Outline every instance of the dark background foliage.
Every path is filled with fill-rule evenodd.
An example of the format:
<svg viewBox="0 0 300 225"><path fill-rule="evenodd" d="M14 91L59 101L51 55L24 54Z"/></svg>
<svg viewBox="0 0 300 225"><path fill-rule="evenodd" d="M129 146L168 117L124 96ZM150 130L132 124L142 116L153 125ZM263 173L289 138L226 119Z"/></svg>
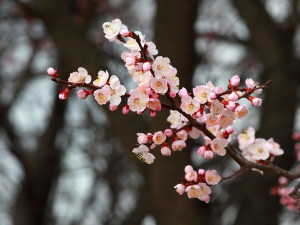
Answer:
<svg viewBox="0 0 300 225"><path fill-rule="evenodd" d="M58 68L61 76L65 79L80 66L85 67L94 78L100 69L106 69L112 74L117 74L127 87L134 86L119 56L123 50L122 46L105 41L100 24L118 17L133 30L139 30L146 35L146 40L152 40L158 45L159 55L170 57L172 66L177 68L181 84L190 90L195 85L212 81L218 85L224 84L233 74L238 74L244 79L250 77L262 82L272 79L272 85L265 91L262 109L251 109L249 117L238 125L238 129L247 128L250 124L258 129L258 136L266 138L274 137L286 153L275 162L286 169L292 169L295 164L295 153L291 136L299 127L299 91L300 71L299 54L300 44L298 27L299 19L299 0L214 0L192 0L186 1L168 0L0 0L0 225L41 225L152 224L212 224L258 225L299 224L299 215L288 212L281 207L277 198L269 194L270 188L276 184L277 178L269 175L263 176L253 171L213 188L212 203L207 204L178 195L172 188L183 174L184 165L190 164L207 169L215 168L223 175L227 175L238 167L226 157L209 160L200 160L194 150L200 142L191 143L187 149L168 158L160 156L157 149L157 159L152 166L141 163L131 152L137 132L152 132L165 129L168 125L165 119L169 112L165 111L152 120L148 115L138 116L134 113L124 116L119 110L110 113L106 107L100 107L91 99L83 101L73 95L66 101L58 100L57 95L62 88L50 81L45 72L49 66Z"/></svg>

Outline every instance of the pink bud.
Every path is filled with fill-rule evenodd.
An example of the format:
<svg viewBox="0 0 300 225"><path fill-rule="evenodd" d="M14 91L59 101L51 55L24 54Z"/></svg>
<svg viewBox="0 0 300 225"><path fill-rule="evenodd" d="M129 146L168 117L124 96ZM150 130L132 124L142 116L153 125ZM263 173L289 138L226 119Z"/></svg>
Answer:
<svg viewBox="0 0 300 225"><path fill-rule="evenodd" d="M175 92L171 92L170 90L169 95L171 98L175 98L176 97L176 93Z"/></svg>
<svg viewBox="0 0 300 225"><path fill-rule="evenodd" d="M230 80L231 81L229 81L232 86L238 86L240 83L240 79L238 75L233 76Z"/></svg>
<svg viewBox="0 0 300 225"><path fill-rule="evenodd" d="M148 94L152 94L153 93L153 89L151 87L147 87L149 88L146 88L146 93Z"/></svg>
<svg viewBox="0 0 300 225"><path fill-rule="evenodd" d="M161 111L162 107L161 104L159 104L156 109L156 111Z"/></svg>
<svg viewBox="0 0 300 225"><path fill-rule="evenodd" d="M130 66L135 64L135 59L133 57L129 56L125 58L127 59L124 61L126 61L126 65Z"/></svg>
<svg viewBox="0 0 300 225"><path fill-rule="evenodd" d="M145 112L143 111L137 111L138 116L139 115L141 115ZM151 115L151 114L150 113L150 115Z"/></svg>
<svg viewBox="0 0 300 225"><path fill-rule="evenodd" d="M120 31L120 35L124 37L125 37L129 36L130 32L128 29L123 29Z"/></svg>
<svg viewBox="0 0 300 225"><path fill-rule="evenodd" d="M164 133L167 137L171 137L173 135L173 131L170 129L166 129L164 132Z"/></svg>
<svg viewBox="0 0 300 225"><path fill-rule="evenodd" d="M64 100L67 98L70 91L69 87L68 89L67 87L66 89L59 93L59 99Z"/></svg>
<svg viewBox="0 0 300 225"><path fill-rule="evenodd" d="M122 113L125 115L129 113L130 111L129 105L125 105L122 109Z"/></svg>
<svg viewBox="0 0 300 225"><path fill-rule="evenodd" d="M110 111L114 111L118 109L118 105L110 105L109 107Z"/></svg>
<svg viewBox="0 0 300 225"><path fill-rule="evenodd" d="M143 65L143 70L145 71L149 71L151 68L151 64L149 62L145 62Z"/></svg>
<svg viewBox="0 0 300 225"><path fill-rule="evenodd" d="M197 151L199 155L203 157L206 150L206 147L205 146L201 146L197 149L199 150Z"/></svg>
<svg viewBox="0 0 300 225"><path fill-rule="evenodd" d="M184 170L186 172L184 173L188 173L192 171L193 171L193 167L191 165L187 165Z"/></svg>
<svg viewBox="0 0 300 225"><path fill-rule="evenodd" d="M210 99L213 100L217 99L217 95L218 96L216 92L211 92L210 95Z"/></svg>
<svg viewBox="0 0 300 225"><path fill-rule="evenodd" d="M180 89L178 94L181 99L182 97L188 95L188 93L186 89L187 88L184 88Z"/></svg>
<svg viewBox="0 0 300 225"><path fill-rule="evenodd" d="M225 131L227 134L231 134L234 130L232 126L228 126L225 130Z"/></svg>
<svg viewBox="0 0 300 225"><path fill-rule="evenodd" d="M152 98L157 99L159 98L159 94L155 92L152 94Z"/></svg>
<svg viewBox="0 0 300 225"><path fill-rule="evenodd" d="M205 170L203 169L199 169L198 172L199 175L201 176L205 175Z"/></svg>
<svg viewBox="0 0 300 225"><path fill-rule="evenodd" d="M80 99L86 99L88 96L88 92L84 89L82 89L78 91L77 94Z"/></svg>
<svg viewBox="0 0 300 225"><path fill-rule="evenodd" d="M232 101L228 101L226 105L225 106L226 108L232 111L234 111L235 107L236 109L236 104Z"/></svg>
<svg viewBox="0 0 300 225"><path fill-rule="evenodd" d="M201 110L197 111L195 114L196 118L199 118L203 116L203 112L202 114Z"/></svg>
<svg viewBox="0 0 300 225"><path fill-rule="evenodd" d="M155 117L157 115L156 111L152 110L150 110L150 115L151 117Z"/></svg>
<svg viewBox="0 0 300 225"><path fill-rule="evenodd" d="M232 93L228 95L228 99L231 101L235 101L238 100L239 96L234 92L232 92Z"/></svg>
<svg viewBox="0 0 300 225"><path fill-rule="evenodd" d="M288 183L288 179L285 177L280 177L278 181L279 185L284 186Z"/></svg>
<svg viewBox="0 0 300 225"><path fill-rule="evenodd" d="M50 67L47 69L47 71L48 75L53 76L56 74L56 70L54 68Z"/></svg>
<svg viewBox="0 0 300 225"><path fill-rule="evenodd" d="M162 147L161 150L161 154L165 156L170 156L171 155L171 151L170 148L169 148L165 146L166 147Z"/></svg>
<svg viewBox="0 0 300 225"><path fill-rule="evenodd" d="M214 153L211 151L205 151L204 156L206 159L212 159L214 157Z"/></svg>
<svg viewBox="0 0 300 225"><path fill-rule="evenodd" d="M250 100L252 105L255 106L260 106L262 103L262 99L257 97L249 97L249 101Z"/></svg>

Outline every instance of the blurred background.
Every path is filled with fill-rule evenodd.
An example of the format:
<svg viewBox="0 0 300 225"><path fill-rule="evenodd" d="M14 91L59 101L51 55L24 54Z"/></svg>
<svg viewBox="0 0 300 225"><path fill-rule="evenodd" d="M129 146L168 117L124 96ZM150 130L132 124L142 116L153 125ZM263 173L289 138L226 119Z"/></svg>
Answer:
<svg viewBox="0 0 300 225"><path fill-rule="evenodd" d="M58 93L63 88L50 80L46 73L47 67L59 68L59 74L65 79L80 66L85 67L95 80L98 71L107 69L109 73L118 75L128 89L135 87L120 57L123 47L105 40L101 26L103 22L118 18L132 30L139 30L158 45L159 55L169 57L173 66L177 68L181 84L191 90L192 86L203 84L210 80L217 85L224 85L233 75L238 74L244 79L250 77L260 82L272 79L272 85L264 92L262 109L251 107L248 117L236 125L239 130L252 126L258 129L257 137L274 138L286 152L275 162L286 169L293 169L296 160L292 133L300 130L299 92L300 72L299 0L141 0L0 0L0 225L157 225L177 224L182 225L245 225L249 224L264 225L279 225L300 224L299 214L288 211L280 206L278 198L269 194L270 188L277 184L277 177L251 172L225 182L213 188L212 201L208 204L179 195L172 188L184 174L184 166L189 163L198 168L217 169L224 177L239 167L227 157L204 160L197 155L196 149L200 142L190 142L188 148L181 152L174 152L171 157L161 157L158 149L153 152L157 158L153 166L142 163L131 153L138 132L152 132L165 129L168 125L165 121L168 111L153 119L147 115L139 116L133 113L125 117L120 110L109 112L107 106L101 107L91 98L84 101L77 98L75 92L65 101L58 100Z"/></svg>

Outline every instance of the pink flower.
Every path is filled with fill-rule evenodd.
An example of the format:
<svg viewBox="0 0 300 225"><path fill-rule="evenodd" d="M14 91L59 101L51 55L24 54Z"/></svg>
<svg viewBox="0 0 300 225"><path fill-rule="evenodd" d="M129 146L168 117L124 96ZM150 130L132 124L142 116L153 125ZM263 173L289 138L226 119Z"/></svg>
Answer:
<svg viewBox="0 0 300 225"><path fill-rule="evenodd" d="M177 185L173 187L177 190L175 191L181 195L185 192L185 186L181 184L177 184Z"/></svg>
<svg viewBox="0 0 300 225"><path fill-rule="evenodd" d="M151 87L156 93L163 94L167 92L168 90L167 81L164 79L163 78L159 79L154 78L151 83Z"/></svg>
<svg viewBox="0 0 300 225"><path fill-rule="evenodd" d="M129 57L126 57L125 61L127 66L130 66L135 64L135 58L131 56L127 56Z"/></svg>
<svg viewBox="0 0 300 225"><path fill-rule="evenodd" d="M174 141L172 144L172 150L174 151L178 151L176 150L180 151L184 148L186 147L186 143L185 142L181 140L176 140L178 141Z"/></svg>
<svg viewBox="0 0 300 225"><path fill-rule="evenodd" d="M229 81L232 86L238 86L240 83L240 79L238 75L233 76L230 80L231 81Z"/></svg>
<svg viewBox="0 0 300 225"><path fill-rule="evenodd" d="M161 148L161 154L165 156L170 156L171 155L171 151L170 148L169 148L165 146Z"/></svg>
<svg viewBox="0 0 300 225"><path fill-rule="evenodd" d="M250 153L252 158L255 160L264 160L268 159L270 155L270 151L272 150L272 145L265 140L266 139L258 138L252 144L248 146L246 150Z"/></svg>
<svg viewBox="0 0 300 225"><path fill-rule="evenodd" d="M244 105L240 105L236 107L234 111L236 118L240 119L244 117L248 114L248 110L246 106Z"/></svg>
<svg viewBox="0 0 300 225"><path fill-rule="evenodd" d="M184 171L186 172L184 173L188 173L192 171L193 171L193 167L190 165L186 165Z"/></svg>
<svg viewBox="0 0 300 225"><path fill-rule="evenodd" d="M197 178L198 176L196 171L192 170L193 171L189 171L189 172L185 174L185 179L188 181L197 181Z"/></svg>
<svg viewBox="0 0 300 225"><path fill-rule="evenodd" d="M222 178L218 175L216 170L207 170L205 174L205 180L208 185L216 185L221 179Z"/></svg>
<svg viewBox="0 0 300 225"><path fill-rule="evenodd" d="M199 175L201 176L205 175L205 170L203 169L199 169L198 172Z"/></svg>
<svg viewBox="0 0 300 225"><path fill-rule="evenodd" d="M147 104L147 108L148 108L155 111L160 111L161 109L161 104L160 100L152 98L150 98Z"/></svg>
<svg viewBox="0 0 300 225"><path fill-rule="evenodd" d="M249 97L249 101L250 100L252 105L255 106L260 106L262 103L262 99L257 97Z"/></svg>
<svg viewBox="0 0 300 225"><path fill-rule="evenodd" d="M166 137L164 133L161 131L157 132L153 135L153 142L157 145L159 145L166 141Z"/></svg>
<svg viewBox="0 0 300 225"><path fill-rule="evenodd" d="M141 89L138 88L130 91L130 96L128 99L128 104L131 111L142 112L144 111L149 100L149 98L148 94L143 92Z"/></svg>
<svg viewBox="0 0 300 225"><path fill-rule="evenodd" d="M120 32L120 34L124 37L125 37L129 36L130 32L128 29L122 29Z"/></svg>
<svg viewBox="0 0 300 225"><path fill-rule="evenodd" d="M230 110L233 111L235 110L236 106L235 102L231 101L228 101L226 105L225 103L225 107Z"/></svg>
<svg viewBox="0 0 300 225"><path fill-rule="evenodd" d="M137 142L140 144L144 144L148 143L148 136L146 134L142 133L137 133L138 139L137 137Z"/></svg>
<svg viewBox="0 0 300 225"><path fill-rule="evenodd" d="M110 100L111 96L111 90L109 86L108 85L104 85L101 89L99 89L94 92L94 96L97 102L101 105L105 104Z"/></svg>
<svg viewBox="0 0 300 225"><path fill-rule="evenodd" d="M211 143L211 147L214 153L218 154L218 155L223 156L227 153L226 152L225 146L226 148L228 144L228 140L219 138L215 138Z"/></svg>
<svg viewBox="0 0 300 225"><path fill-rule="evenodd" d="M177 131L176 135L178 138L184 141L186 141L188 136L187 132L184 130L182 130L178 132Z"/></svg>
<svg viewBox="0 0 300 225"><path fill-rule="evenodd" d="M91 76L89 75L88 74L87 70L85 68L79 67L78 70L78 72L75 72L71 73L68 79L69 82L78 83L82 83L80 84L86 83L90 83L91 81Z"/></svg>
<svg viewBox="0 0 300 225"><path fill-rule="evenodd" d="M200 109L200 105L198 101L194 98L191 97L187 95L188 96L183 96L181 99L182 102L180 108L185 112L188 114L193 114L199 110Z"/></svg>

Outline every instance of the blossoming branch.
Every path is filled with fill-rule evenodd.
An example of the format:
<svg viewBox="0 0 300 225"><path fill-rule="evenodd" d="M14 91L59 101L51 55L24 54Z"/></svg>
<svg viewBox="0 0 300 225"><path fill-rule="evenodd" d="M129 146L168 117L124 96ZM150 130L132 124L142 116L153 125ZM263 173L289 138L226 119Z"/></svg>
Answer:
<svg viewBox="0 0 300 225"><path fill-rule="evenodd" d="M248 114L248 109L246 105L240 103L240 99L247 99L255 107L261 106L263 100L256 96L261 93L263 89L267 88L271 80L261 85L251 79L246 79L244 87L241 83L240 77L236 75L231 78L226 88L215 86L212 82L194 87L191 91L179 86L179 80L176 69L170 63L170 59L162 56L156 56L158 51L154 43L146 40L144 35L138 31L133 32L117 18L111 22L105 22L102 27L106 38L111 42L122 45L129 50L122 52L121 56L130 75L137 84L136 88L127 92L125 87L120 82L116 75L110 75L108 71L99 70L97 79L91 83L92 79L87 70L81 67L77 71L70 74L68 81L61 80L56 69L51 68L47 70L53 81L67 86L59 95L60 100L66 99L71 91L76 87L88 89L81 89L77 92L78 98L85 99L92 94L99 105L104 105L108 103L111 111L117 110L122 101L127 101L122 107L122 114L133 112L138 114L149 113L152 118L164 108L171 111L167 119L171 126L165 130L147 134L137 133L137 143L132 151L142 161L151 165L155 160L153 149L159 147L162 155L170 157L173 151L182 151L186 146L187 138L198 139L201 135L205 142L197 150L200 157L210 159L216 156L223 157L227 155L239 164L240 169L228 177L222 177L214 170L195 169L189 164L184 169L185 175L174 188L180 194L187 193L188 198L196 198L207 203L210 201L211 187L217 184L221 181L229 179L249 169L262 173L269 172L285 178L285 182L280 183L285 185L290 181L300 178L300 172L293 172L284 170L272 164L274 158L284 153L279 144L271 138L267 140L255 137L255 131L251 126L239 135L234 127L234 123ZM296 185L287 195L291 198L289 208L295 210L299 210L299 193L300 185ZM229 143L237 137L239 149Z"/></svg>

